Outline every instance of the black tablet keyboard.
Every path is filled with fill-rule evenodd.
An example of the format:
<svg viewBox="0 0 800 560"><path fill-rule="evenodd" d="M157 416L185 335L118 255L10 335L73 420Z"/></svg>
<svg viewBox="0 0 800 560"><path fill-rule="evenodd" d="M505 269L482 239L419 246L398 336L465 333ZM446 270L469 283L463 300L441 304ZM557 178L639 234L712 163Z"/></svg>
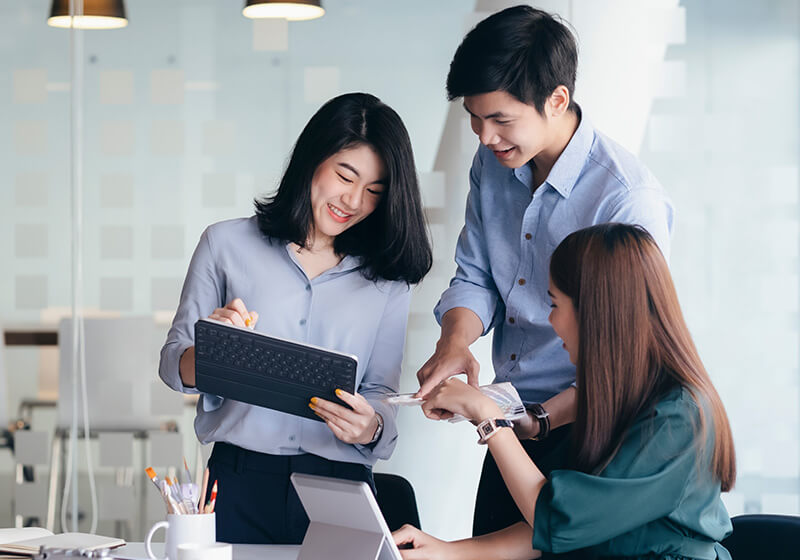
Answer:
<svg viewBox="0 0 800 560"><path fill-rule="evenodd" d="M343 405L334 392L338 388L354 394L357 363L356 357L300 343L285 340L208 319L201 319L195 323L195 362L196 386L200 391L316 420L321 420L308 406L310 399L315 396Z"/></svg>

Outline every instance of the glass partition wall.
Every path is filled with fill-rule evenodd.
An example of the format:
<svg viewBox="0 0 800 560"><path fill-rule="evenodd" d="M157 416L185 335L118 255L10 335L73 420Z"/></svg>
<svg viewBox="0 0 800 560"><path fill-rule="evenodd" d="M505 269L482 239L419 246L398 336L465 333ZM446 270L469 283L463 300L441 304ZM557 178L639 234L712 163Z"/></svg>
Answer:
<svg viewBox="0 0 800 560"><path fill-rule="evenodd" d="M194 475L210 451L198 445L192 429L193 403L165 389L156 375L157 353L175 309L187 264L202 230L215 221L252 214L252 199L275 189L297 133L320 104L338 93L367 90L398 110L412 136L435 253L434 269L413 295L401 389L416 390L415 372L432 352L439 333L431 311L454 270L452 251L463 220L468 168L477 143L459 102L448 105L443 88L449 61L465 31L489 13L516 2L457 0L327 0L323 18L307 21L244 18L241 2L210 0L129 0L124 3L128 25L120 29L75 31L47 26L51 0L29 0L0 6L0 162L0 224L3 229L0 319L5 339L0 366L0 420L15 423L14 450L0 447L0 527L32 523L71 530L74 512L61 501L67 478L71 386L58 379L65 357L58 321L70 315L76 289L84 317L151 318L152 331L141 344L150 360L127 374L134 360L122 350L107 378L89 380L90 389L108 396L88 412L96 420L88 465L83 442L76 444L79 530L89 531L95 518L98 532L141 541L148 526L164 514L142 468L152 464L167 475L185 456ZM725 498L731 513L758 512L800 513L799 252L800 13L794 0L759 3L687 0L628 1L547 0L534 5L558 13L573 24L581 49L576 98L595 126L639 155L666 187L677 209L671 265L686 317L703 358L727 406L736 439L740 477L736 489ZM401 436L395 455L376 469L403 475L414 484L425 529L445 538L468 536L483 449L475 445L471 426L436 425L411 407L399 410ZM104 417L143 411L151 411L152 421L101 430ZM475 344L483 382L492 381L488 336ZM110 345L91 345L88 333L85 359L102 359ZM81 250L81 286L74 284L74 242ZM80 192L80 238L75 238L74 192Z"/></svg>

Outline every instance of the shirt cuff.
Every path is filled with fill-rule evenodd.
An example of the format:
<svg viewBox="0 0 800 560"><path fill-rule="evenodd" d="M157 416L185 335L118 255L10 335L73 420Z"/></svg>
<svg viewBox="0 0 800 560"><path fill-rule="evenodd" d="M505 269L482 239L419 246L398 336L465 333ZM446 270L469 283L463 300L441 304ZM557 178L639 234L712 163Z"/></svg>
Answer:
<svg viewBox="0 0 800 560"><path fill-rule="evenodd" d="M369 444L354 444L354 447L368 460L373 464L379 459L388 460L391 456L396 445L398 436L397 431L396 416L396 412L391 405L387 405L382 402L377 402L368 397L368 401L376 413L380 414L384 421L384 425L382 433L378 440Z"/></svg>
<svg viewBox="0 0 800 560"><path fill-rule="evenodd" d="M457 293L453 293L452 287L445 291L434 309L434 314L437 321L441 326L442 318L449 310L458 307L463 307L471 310L478 316L482 323L483 329L482 335L487 334L494 325L494 318L497 308L497 297L488 293L484 288L480 288L476 286L471 287L461 284Z"/></svg>
<svg viewBox="0 0 800 560"><path fill-rule="evenodd" d="M201 393L201 398L202 408L204 412L211 412L220 408L224 402L224 398L219 396L206 393ZM193 390L197 393L196 389Z"/></svg>

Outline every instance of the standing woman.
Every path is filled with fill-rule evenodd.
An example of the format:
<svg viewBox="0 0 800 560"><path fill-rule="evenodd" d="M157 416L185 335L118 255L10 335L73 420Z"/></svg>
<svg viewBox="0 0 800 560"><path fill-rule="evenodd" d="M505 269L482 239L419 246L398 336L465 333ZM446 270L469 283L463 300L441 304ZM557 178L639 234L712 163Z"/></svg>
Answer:
<svg viewBox="0 0 800 560"><path fill-rule="evenodd" d="M529 559L552 553L575 553L569 558L730 559L728 552L717 543L731 532L731 524L719 492L730 490L735 480L735 455L730 427L724 407L700 359L683 318L667 264L652 237L640 226L604 224L577 231L566 237L551 256L550 273L551 323L577 370L577 417L573 433L573 464L571 470L554 470L548 480L531 460L512 431L496 423L504 419L497 405L474 388L452 378L436 388L424 406L428 412L443 418L457 412L478 424L482 444L486 442L525 521L482 537L447 544L406 525L395 534L396 542L413 544L414 550L401 551L405 559Z"/></svg>
<svg viewBox="0 0 800 560"><path fill-rule="evenodd" d="M379 459L389 459L397 440L395 410L380 401L386 393L398 391L411 285L419 282L430 268L432 259L409 136L398 114L371 94L355 93L338 96L321 107L301 132L275 196L256 201L256 216L212 224L202 235L189 266L177 312L161 354L160 376L173 390L198 394L195 384L193 326L199 318L208 317L274 335L358 356L355 394L339 392L340 397L350 408L315 398L310 405L325 422L319 422L201 392L194 428L201 443L215 442L209 461L210 481L218 480L219 496L216 503L217 537L222 541L237 543L301 543L309 520L288 478L293 471L368 482L374 488L371 466Z"/></svg>

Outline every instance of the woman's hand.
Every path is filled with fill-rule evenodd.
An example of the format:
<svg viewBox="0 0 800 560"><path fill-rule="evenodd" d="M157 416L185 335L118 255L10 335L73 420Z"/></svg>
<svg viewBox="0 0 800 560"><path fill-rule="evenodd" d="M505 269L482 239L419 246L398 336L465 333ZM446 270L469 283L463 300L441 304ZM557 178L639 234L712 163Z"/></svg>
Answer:
<svg viewBox="0 0 800 560"><path fill-rule="evenodd" d="M397 546L412 546L408 550L402 549L400 551L402 558L406 560L446 560L452 556L449 554L452 544L435 538L425 533L413 526L406 524L392 534L392 535Z"/></svg>
<svg viewBox="0 0 800 560"><path fill-rule="evenodd" d="M432 390L422 405L423 411L428 418L439 419L451 418L455 414L459 414L476 424L487 418L502 418L503 414L500 408L493 400L486 396L478 389L456 378L451 377L442 382Z"/></svg>
<svg viewBox="0 0 800 560"><path fill-rule="evenodd" d="M259 317L257 312L248 310L243 301L239 298L235 298L224 307L215 309L209 316L210 319L214 319L222 322L241 327L253 328L257 322Z"/></svg>
<svg viewBox="0 0 800 560"><path fill-rule="evenodd" d="M352 409L315 397L311 399L309 406L319 417L323 419L337 438L346 443L368 445L372 440L378 427L377 413L365 398L358 393L352 394L337 388L336 395Z"/></svg>

